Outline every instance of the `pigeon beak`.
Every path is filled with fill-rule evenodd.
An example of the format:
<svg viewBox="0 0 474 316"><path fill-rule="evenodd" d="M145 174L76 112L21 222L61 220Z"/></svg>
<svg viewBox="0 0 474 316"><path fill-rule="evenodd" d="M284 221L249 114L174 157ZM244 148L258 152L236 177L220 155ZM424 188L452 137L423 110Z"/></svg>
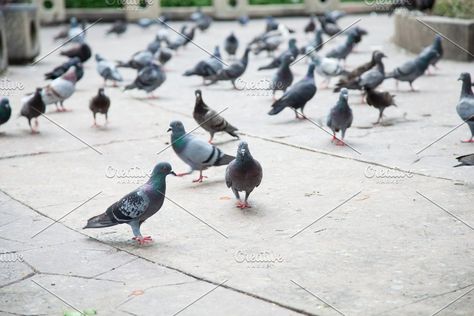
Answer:
<svg viewBox="0 0 474 316"><path fill-rule="evenodd" d="M170 171L170 175L171 174L175 176L177 176L175 172L174 171Z"/></svg>
<svg viewBox="0 0 474 316"><path fill-rule="evenodd" d="M168 132L172 131L172 130L171 126L167 131Z"/></svg>
<svg viewBox="0 0 474 316"><path fill-rule="evenodd" d="M456 80L458 81L462 81L462 77L461 76Z"/></svg>

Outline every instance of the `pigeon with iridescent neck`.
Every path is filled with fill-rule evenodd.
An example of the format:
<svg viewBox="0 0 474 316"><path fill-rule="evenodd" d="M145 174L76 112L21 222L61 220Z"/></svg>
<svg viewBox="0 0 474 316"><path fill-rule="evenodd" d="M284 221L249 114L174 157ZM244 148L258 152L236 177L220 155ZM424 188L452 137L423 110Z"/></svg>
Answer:
<svg viewBox="0 0 474 316"><path fill-rule="evenodd" d="M468 140L462 141L468 143L473 143L474 133L474 94L472 90L471 84L471 77L469 73L462 73L458 80L462 80L462 85L460 97L456 109L458 114L462 120L466 122L470 129L471 133L471 137Z"/></svg>
<svg viewBox="0 0 474 316"><path fill-rule="evenodd" d="M141 245L152 241L151 236L141 236L140 226L149 218L161 209L165 198L166 188L166 176L170 174L175 175L170 164L166 162L161 162L155 166L149 180L144 184L107 208L105 212L89 219L84 229L89 228L103 228L125 223L130 225L134 235L133 240L135 240Z"/></svg>
<svg viewBox="0 0 474 316"><path fill-rule="evenodd" d="M247 201L250 194L254 189L260 185L263 175L262 168L259 162L253 158L249 150L247 142L241 142L238 148L236 158L231 162L229 164L226 170L225 178L227 187L231 188L237 200L237 207L242 209L251 207ZM245 191L245 198L244 202L241 201L239 192Z"/></svg>

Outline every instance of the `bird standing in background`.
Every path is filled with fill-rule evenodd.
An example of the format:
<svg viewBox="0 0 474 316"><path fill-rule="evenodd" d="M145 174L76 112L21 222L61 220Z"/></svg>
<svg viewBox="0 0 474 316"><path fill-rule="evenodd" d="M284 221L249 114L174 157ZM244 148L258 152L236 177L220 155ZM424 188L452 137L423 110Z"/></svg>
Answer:
<svg viewBox="0 0 474 316"><path fill-rule="evenodd" d="M84 43L77 44L70 48L66 50L60 52L60 55L69 57L70 58L78 57L82 63L83 63L88 60L92 56L92 52L90 47L87 43L83 42Z"/></svg>
<svg viewBox="0 0 474 316"><path fill-rule="evenodd" d="M166 79L166 75L161 66L153 63L149 63L149 64L138 71L137 76L134 81L130 85L125 86L124 91L134 89L144 90L148 95L149 98L158 98L153 95L153 91L160 87Z"/></svg>
<svg viewBox="0 0 474 316"><path fill-rule="evenodd" d="M237 51L239 44L239 42L237 38L232 31L231 34L225 39L224 46L224 50L226 51L230 58L235 58L235 55Z"/></svg>
<svg viewBox="0 0 474 316"><path fill-rule="evenodd" d="M436 69L437 69L436 63L442 58L443 54L442 40L441 36L437 34L434 39L433 44L424 48L420 53L419 56L427 55L431 52L433 51L437 53L437 55L432 53L432 57L428 63ZM429 68L427 70L429 73Z"/></svg>
<svg viewBox="0 0 474 316"><path fill-rule="evenodd" d="M114 33L118 36L119 36L127 31L127 24L125 21L121 20L117 20L111 27L111 28L107 30L106 35Z"/></svg>
<svg viewBox="0 0 474 316"><path fill-rule="evenodd" d="M333 134L332 142L336 141L336 145L345 145L344 140L345 135L346 131L351 125L353 120L353 116L352 111L348 104L348 90L345 88L341 89L339 99L336 104L331 110L327 122L327 126L332 130ZM338 132L341 131L341 137L339 140L336 136L336 132Z"/></svg>
<svg viewBox="0 0 474 316"><path fill-rule="evenodd" d="M310 17L310 19L308 23L304 28L304 32L306 33L310 33L315 31L316 29L316 25L314 17L314 14L311 14Z"/></svg>
<svg viewBox="0 0 474 316"><path fill-rule="evenodd" d="M273 91L272 92L273 98L275 98L275 94L277 90L286 91L288 87L292 85L293 79L293 74L290 68L290 64L294 61L294 57L288 52L283 58L281 63L277 71L273 77L271 87Z"/></svg>
<svg viewBox="0 0 474 316"><path fill-rule="evenodd" d="M237 86L235 84L236 79L243 75L247 67L248 61L248 56L251 48L246 48L245 52L241 60L237 61L233 63L228 67L219 70L217 74L206 77L203 79L211 81L208 84L208 85L216 83L218 81L230 81L235 89L237 89Z"/></svg>
<svg viewBox="0 0 474 316"><path fill-rule="evenodd" d="M61 76L66 72L68 71L71 66L76 66L76 73L77 81L78 81L83 77L84 73L83 67L79 57L75 57L71 58L66 62L55 68L51 71L47 73L44 74L46 80L52 80L57 78Z"/></svg>
<svg viewBox="0 0 474 316"><path fill-rule="evenodd" d="M473 143L474 133L474 94L472 88L471 77L469 73L462 73L458 80L462 80L462 85L460 97L456 109L458 114L462 120L466 122L469 127L471 132L471 137L467 140L461 142L468 143Z"/></svg>
<svg viewBox="0 0 474 316"><path fill-rule="evenodd" d="M32 97L24 98L22 99L23 103L20 115L25 117L28 119L28 123L32 134L36 134L40 132L37 129L39 125L37 117L44 113L46 109L46 105L43 101L41 93L42 88L37 88L35 92ZM31 121L34 117L35 121L35 128L32 128Z"/></svg>
<svg viewBox="0 0 474 316"><path fill-rule="evenodd" d="M43 88L41 93L44 104L48 105L54 103L56 106L58 112L62 112L67 111L64 106L63 103L66 99L70 98L77 88L75 86L77 81L76 72L76 66L71 66L67 72L60 77L53 80L48 85Z"/></svg>
<svg viewBox="0 0 474 316"><path fill-rule="evenodd" d="M105 125L109 124L108 123L108 111L110 107L110 99L106 94L105 96L104 88L99 88L98 90L98 94L91 99L89 105L89 107L93 114L94 123L93 123L92 127L99 127L99 126L96 121L96 113L100 113L105 115Z"/></svg>
<svg viewBox="0 0 474 316"><path fill-rule="evenodd" d="M107 208L105 212L89 219L84 229L89 228L103 228L125 223L130 225L134 235L133 239L141 245L151 242L152 238L149 236L142 236L140 229L141 225L149 218L161 209L165 198L166 188L166 176L170 174L175 175L170 164L166 162L161 162L155 166L149 180L144 184Z"/></svg>
<svg viewBox="0 0 474 316"><path fill-rule="evenodd" d="M117 86L117 81L123 81L122 75L119 72L116 66L113 62L106 60L101 56L98 54L95 55L96 63L97 63L96 68L101 77L104 79L104 86L106 85L107 81L108 80L112 80L114 86Z"/></svg>
<svg viewBox="0 0 474 316"><path fill-rule="evenodd" d="M259 162L253 158L249 150L247 142L241 142L238 147L236 158L231 162L229 164L226 169L225 178L227 187L231 188L237 200L236 207L243 209L252 207L248 203L248 197L255 188L259 186L262 180L263 176L262 168ZM245 191L245 200L242 202L238 193L242 191Z"/></svg>

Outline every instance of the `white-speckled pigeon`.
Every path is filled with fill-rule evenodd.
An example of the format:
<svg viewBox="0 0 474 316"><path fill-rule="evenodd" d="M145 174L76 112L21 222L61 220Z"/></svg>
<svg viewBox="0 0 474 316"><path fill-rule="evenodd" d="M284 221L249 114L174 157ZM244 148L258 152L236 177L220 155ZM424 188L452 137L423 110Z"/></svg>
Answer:
<svg viewBox="0 0 474 316"><path fill-rule="evenodd" d="M130 225L134 235L133 240L135 240L140 244L144 244L153 240L150 236L142 236L140 230L140 226L149 218L161 209L165 198L166 188L166 176L170 174L175 175L170 164L166 162L161 162L156 165L149 180L144 184L107 208L105 212L89 219L84 229L89 228L103 228L125 223Z"/></svg>
<svg viewBox="0 0 474 316"><path fill-rule="evenodd" d="M96 63L96 68L99 74L103 77L104 81L104 87L106 84L107 80L112 80L115 87L117 81L122 81L123 79L116 66L113 62L107 60L98 54L95 55Z"/></svg>
<svg viewBox="0 0 474 316"><path fill-rule="evenodd" d="M353 116L352 111L348 104L348 91L346 88L342 88L339 97L339 99L336 104L331 110L327 120L327 126L331 128L333 135L332 142L336 141L336 145L345 145L344 140L346 130L351 126L353 120ZM336 139L336 132L338 132L341 131L341 139Z"/></svg>
<svg viewBox="0 0 474 316"><path fill-rule="evenodd" d="M166 79L166 75L161 66L153 63L151 63L146 66L140 70L138 72L136 79L129 85L125 86L124 90L136 89L143 90L149 94L149 98L157 98L153 94L154 90L161 86Z"/></svg>
<svg viewBox="0 0 474 316"><path fill-rule="evenodd" d="M231 162L229 164L226 170L225 178L227 187L231 188L237 200L237 207L242 209L251 207L247 201L250 194L255 188L259 186L262 180L263 174L262 168L259 162L253 158L249 150L247 142L241 142L238 147L236 158ZM245 198L244 202L241 202L239 192L245 191Z"/></svg>
<svg viewBox="0 0 474 316"><path fill-rule="evenodd" d="M182 176L190 174L195 170L199 170L200 174L199 178L192 182L202 182L204 177L201 172L212 166L219 166L226 165L232 161L235 157L225 154L219 149L213 145L199 139L191 134L187 134L181 121L174 121L170 123L170 128L167 130L172 132L171 139L172 147L179 158L189 165L190 171L178 174L178 176Z"/></svg>
<svg viewBox="0 0 474 316"><path fill-rule="evenodd" d="M458 114L462 120L466 122L470 129L471 133L471 137L467 140L462 142L472 143L474 142L473 137L474 139L474 94L472 90L471 83L471 77L469 73L462 73L458 80L462 80L462 85L460 97L456 109Z"/></svg>
<svg viewBox="0 0 474 316"><path fill-rule="evenodd" d="M22 99L23 104L21 109L20 116L24 116L28 119L28 123L32 134L39 133L37 129L38 123L37 117L38 117L45 112L46 106L43 101L41 94L42 88L37 88L35 93L31 96ZM31 121L35 117L35 128L32 128Z"/></svg>

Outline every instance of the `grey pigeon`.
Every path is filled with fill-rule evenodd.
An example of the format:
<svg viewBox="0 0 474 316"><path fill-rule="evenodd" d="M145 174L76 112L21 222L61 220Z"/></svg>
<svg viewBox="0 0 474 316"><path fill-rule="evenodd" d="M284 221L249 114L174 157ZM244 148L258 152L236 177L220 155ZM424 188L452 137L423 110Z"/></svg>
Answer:
<svg viewBox="0 0 474 316"><path fill-rule="evenodd" d="M315 66L312 62L308 68L306 76L301 80L296 83L292 86L284 93L282 97L273 103L272 108L268 114L271 115L275 115L281 112L284 108L289 107L293 109L297 119L301 118L297 110L301 108L302 118L303 120L305 118L304 113L304 108L306 104L309 100L313 98L317 90L314 79L314 72Z"/></svg>
<svg viewBox="0 0 474 316"><path fill-rule="evenodd" d="M229 123L213 109L209 108L203 100L201 90L196 90L195 92L196 100L194 109L193 116L197 123L204 129L210 133L210 138L209 143L212 143L213 138L215 133L220 132L226 132L232 136L238 138L240 137L235 133L238 129Z"/></svg>
<svg viewBox="0 0 474 316"><path fill-rule="evenodd" d="M384 81L385 77L384 65L382 59L386 57L383 53L376 55L375 66L370 70L362 74L357 82L358 86L362 89L366 88L373 89L380 85Z"/></svg>
<svg viewBox="0 0 474 316"><path fill-rule="evenodd" d="M327 120L327 126L332 130L333 134L332 142L336 141L336 145L345 145L344 140L345 135L346 131L351 125L353 120L353 116L352 111L348 104L348 91L346 88L342 88L340 92L339 99L336 104L331 110ZM335 133L341 131L341 138L338 140Z"/></svg>
<svg viewBox="0 0 474 316"><path fill-rule="evenodd" d="M92 52L90 46L86 43L79 43L81 44L72 45L74 46L66 50L60 52L60 55L65 56L71 58L78 57L82 63L83 63L88 60L92 56Z"/></svg>
<svg viewBox="0 0 474 316"><path fill-rule="evenodd" d="M125 21L121 20L116 20L118 21L114 22L110 29L109 28L106 32L107 35L110 34L114 33L115 34L118 36L126 32L127 28L127 24Z"/></svg>
<svg viewBox="0 0 474 316"><path fill-rule="evenodd" d="M155 19L145 18L141 18L137 21L137 25L144 29L149 28L151 25L156 24L157 24L157 21Z"/></svg>
<svg viewBox="0 0 474 316"><path fill-rule="evenodd" d="M473 166L474 164L474 154L470 154L466 155L460 156L456 158L460 163L459 164L454 166L454 167L467 166Z"/></svg>
<svg viewBox="0 0 474 316"><path fill-rule="evenodd" d="M168 38L166 39L168 46L169 49L176 50L180 47L182 47L186 41L186 32L187 26L185 25L183 25L180 30L180 34L172 41L171 42Z"/></svg>
<svg viewBox="0 0 474 316"><path fill-rule="evenodd" d="M331 23L336 23L337 21L338 20L346 15L346 13L342 11L337 10L333 10L324 13L325 20Z"/></svg>
<svg viewBox="0 0 474 316"><path fill-rule="evenodd" d="M470 143L474 142L473 137L474 139L474 94L472 90L471 83L471 77L469 73L461 73L461 74L458 80L462 80L462 85L460 97L456 109L458 114L462 120L466 122L470 129L471 133L471 137L467 140L462 142Z"/></svg>
<svg viewBox="0 0 474 316"><path fill-rule="evenodd" d="M288 45L288 49L283 52L278 56L271 61L268 65L259 67L258 70L264 70L277 68L281 65L283 60L285 56L289 54L293 56L295 59L298 55L299 51L296 45L296 39L291 39L289 40Z"/></svg>
<svg viewBox="0 0 474 316"><path fill-rule="evenodd" d="M158 34L153 41L149 44L148 43L147 50L148 50L152 53L155 54L161 46L161 42L162 40L160 36Z"/></svg>
<svg viewBox="0 0 474 316"><path fill-rule="evenodd" d="M237 20L238 20L239 24L243 26L246 26L250 20L249 16L247 15L243 15L239 16Z"/></svg>
<svg viewBox="0 0 474 316"><path fill-rule="evenodd" d="M318 74L325 78L326 87L328 87L330 82L331 77L332 78L340 75L344 72L344 68L340 65L336 59L323 57L320 56L313 51L310 55L312 61L315 65L315 69Z"/></svg>
<svg viewBox="0 0 474 316"><path fill-rule="evenodd" d="M226 169L225 178L227 187L231 188L237 200L237 207L242 209L251 207L247 201L250 194L255 188L259 186L262 180L263 176L262 168L259 162L253 158L249 150L247 142L241 142L238 147L236 158L232 162L231 161ZM244 202L241 201L239 192L245 191L245 198Z"/></svg>
<svg viewBox="0 0 474 316"><path fill-rule="evenodd" d="M203 78L210 81L209 85L219 81L230 81L235 89L237 89L235 83L236 79L243 75L247 67L248 61L248 56L251 48L247 48L241 60L235 62L226 68L219 70L217 74L207 77Z"/></svg>
<svg viewBox="0 0 474 316"><path fill-rule="evenodd" d="M196 26L202 31L203 31L207 30L210 26L212 22L212 18L210 16L203 14L196 22Z"/></svg>
<svg viewBox="0 0 474 316"><path fill-rule="evenodd" d="M89 105L89 107L93 114L94 124L93 122L93 127L95 127L99 126L96 121L96 113L100 113L105 115L106 125L108 122L108 111L110 107L110 99L106 94L105 96L104 88L99 88L98 90L98 94L91 99Z"/></svg>
<svg viewBox="0 0 474 316"><path fill-rule="evenodd" d="M157 98L153 95L153 91L160 87L166 79L166 75L161 66L153 63L151 63L146 66L140 70L138 72L137 76L133 82L125 87L124 90L136 89L143 90L148 93L150 98Z"/></svg>
<svg viewBox="0 0 474 316"><path fill-rule="evenodd" d="M285 92L290 85L292 84L293 80L293 76L292 72L290 68L290 64L294 61L294 57L288 52L283 58L282 62L272 80L272 85L271 87L273 91L273 96L275 96L275 92L278 90Z"/></svg>
<svg viewBox="0 0 474 316"><path fill-rule="evenodd" d="M300 49L300 53L305 55L308 54L312 53L313 51L317 52L321 50L322 49L324 44L322 36L322 31L323 30L319 29L315 31L314 39L309 42L306 46Z"/></svg>
<svg viewBox="0 0 474 316"><path fill-rule="evenodd" d="M37 117L38 117L45 112L46 106L43 101L41 94L42 88L37 88L35 93L30 97L22 99L23 103L20 115L25 117L28 119L28 123L32 134L39 133L37 129L38 123ZM32 128L31 121L34 117L35 121L35 128Z"/></svg>
<svg viewBox="0 0 474 316"><path fill-rule="evenodd" d="M355 45L354 35L350 33L347 37L345 42L335 47L326 54L326 57L333 58L340 60L344 60L345 61L348 55L352 52Z"/></svg>
<svg viewBox="0 0 474 316"><path fill-rule="evenodd" d="M220 51L218 46L216 46L213 54L209 59L203 60L199 62L191 69L186 71L182 76L195 76L193 75L199 76L203 78L212 76L217 74L219 70L223 69L223 63L222 63Z"/></svg>
<svg viewBox="0 0 474 316"><path fill-rule="evenodd" d="M0 99L0 125L1 125L5 123L10 119L12 110L11 109L9 99L5 97L4 97Z"/></svg>
<svg viewBox="0 0 474 316"><path fill-rule="evenodd" d="M143 68L153 61L154 57L153 53L148 50L144 50L134 53L130 59L126 62L119 61L117 65L117 67L121 67L132 68L138 70L142 69Z"/></svg>
<svg viewBox="0 0 474 316"><path fill-rule="evenodd" d="M204 178L202 171L212 166L219 166L226 165L232 161L235 157L225 154L219 149L213 145L201 140L190 134L186 133L184 126L181 121L172 121L168 130L171 131L171 143L174 150L178 157L186 163L191 169L187 172L178 174L178 176L182 176L190 174L195 170L199 170L200 174L199 178L192 182L202 182Z"/></svg>
<svg viewBox="0 0 474 316"><path fill-rule="evenodd" d="M89 219L84 229L89 228L101 228L113 226L126 223L130 225L134 235L133 240L135 240L141 245L152 241L151 236L142 236L140 229L141 225L149 218L161 209L165 198L166 188L166 176L170 174L175 175L170 164L166 162L162 162L157 164L154 168L150 178L147 182L135 190L123 197L118 201L109 206L105 212Z"/></svg>
<svg viewBox="0 0 474 316"><path fill-rule="evenodd" d="M394 99L395 96L386 91L377 91L369 87L365 87L366 98L367 104L371 105L379 110L379 115L378 119L375 124L381 123L383 118L383 113L386 108L392 105L396 106Z"/></svg>
<svg viewBox="0 0 474 316"><path fill-rule="evenodd" d="M239 42L237 38L232 31L231 33L225 40L224 45L224 49L230 57L234 57L237 51L239 44Z"/></svg>
<svg viewBox="0 0 474 316"><path fill-rule="evenodd" d="M428 67L432 59L439 54L435 51L431 51L426 54L419 55L413 60L407 62L400 66L396 68L390 73L386 75L386 78L392 78L396 79L397 86L398 88L398 81L405 81L409 82L411 90L414 91L413 82L418 78L424 74Z"/></svg>
<svg viewBox="0 0 474 316"><path fill-rule="evenodd" d="M85 36L86 34L84 25L79 24L79 23L75 17L71 17L70 22L70 26L69 28L67 38L68 36L68 42L79 43L83 43L85 40Z"/></svg>
<svg viewBox="0 0 474 316"><path fill-rule="evenodd" d="M315 31L316 29L316 25L314 17L314 14L311 14L310 17L310 19L304 28L304 32L306 33L310 33Z"/></svg>
<svg viewBox="0 0 474 316"><path fill-rule="evenodd" d="M74 57L72 58L71 58L67 61L44 75L46 80L52 80L57 78L63 75L72 66L76 66L76 73L77 81L78 81L83 77L84 73L84 71L79 57Z"/></svg>
<svg viewBox="0 0 474 316"><path fill-rule="evenodd" d="M368 34L368 32L358 26L355 26L351 28L346 33L346 35L352 34L354 38L354 43L357 44L361 42L363 36Z"/></svg>
<svg viewBox="0 0 474 316"><path fill-rule="evenodd" d="M71 66L67 72L60 77L53 80L47 86L42 89L42 96L44 104L48 105L55 103L58 112L65 111L67 110L64 107L63 102L67 99L72 96L75 91L75 86L77 81L76 72L76 66ZM57 106L59 102L60 107Z"/></svg>
<svg viewBox="0 0 474 316"><path fill-rule="evenodd" d="M336 21L331 21L331 20L324 16L319 16L321 17L318 17L321 27L324 32L325 33L330 36L333 36L340 32L341 32L341 30L339 26L334 22Z"/></svg>
<svg viewBox="0 0 474 316"><path fill-rule="evenodd" d="M96 53L95 57L96 61L96 67L97 71L99 74L104 80L104 87L106 84L107 80L109 80L113 81L115 87L117 81L123 81L122 75L119 72L115 64L112 62L105 59L100 55Z"/></svg>
<svg viewBox="0 0 474 316"><path fill-rule="evenodd" d="M420 52L419 56L427 55L428 54L432 51L436 52L437 54L433 54L430 56L432 56L429 62L429 64L435 67L436 69L436 66L437 62L441 59L443 55L442 38L440 35L436 34L432 45L426 47Z"/></svg>

